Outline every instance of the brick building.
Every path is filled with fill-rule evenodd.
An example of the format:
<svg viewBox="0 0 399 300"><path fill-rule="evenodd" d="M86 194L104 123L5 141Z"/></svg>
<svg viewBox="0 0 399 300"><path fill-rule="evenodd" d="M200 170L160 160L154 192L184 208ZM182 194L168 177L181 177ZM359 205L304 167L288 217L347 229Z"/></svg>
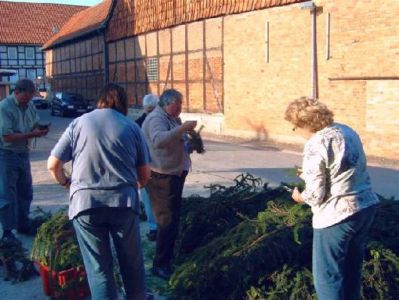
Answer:
<svg viewBox="0 0 399 300"><path fill-rule="evenodd" d="M33 3L20 3L0 1L0 69L5 69L16 72L3 72L0 76L0 86L4 87L9 85L12 89L16 81L20 78L29 78L36 82L42 90L46 88L44 64L45 60L41 47L71 16L85 8L84 6L77 6L53 4ZM5 89L0 88L0 96L5 96Z"/></svg>
<svg viewBox="0 0 399 300"><path fill-rule="evenodd" d="M97 5L86 9L76 14L62 27L60 31L44 44L43 48L46 53L46 70L47 78L50 83L52 91L68 91L82 94L86 98L92 100L96 98L99 90L104 86L106 65L107 49L105 37L105 26L111 11L112 0L106 0Z"/></svg>
<svg viewBox="0 0 399 300"><path fill-rule="evenodd" d="M165 88L175 87L185 95L185 117L197 119L206 124L206 130L219 134L250 138L269 139L289 143L302 143L291 131L290 125L282 119L287 103L300 96L317 96L335 112L336 120L354 127L361 135L368 154L390 158L399 158L399 104L399 41L398 37L399 27L399 2L394 0L385 1L383 6L378 0L316 0L312 2L297 0L244 0L228 1L206 0L114 0L102 2L103 17L97 34L104 37L104 48L101 69L103 80L116 82L127 88L130 104L140 106L143 95L149 92L160 94ZM57 83L59 87L76 88L78 83L71 65L72 59L67 58L68 47L76 48L78 43L86 43L85 50L89 49L89 39L78 34L67 42L47 45L50 53L47 60L48 68L62 68L64 76ZM58 73L53 71L47 73L55 80ZM58 51L60 59L53 59Z"/></svg>

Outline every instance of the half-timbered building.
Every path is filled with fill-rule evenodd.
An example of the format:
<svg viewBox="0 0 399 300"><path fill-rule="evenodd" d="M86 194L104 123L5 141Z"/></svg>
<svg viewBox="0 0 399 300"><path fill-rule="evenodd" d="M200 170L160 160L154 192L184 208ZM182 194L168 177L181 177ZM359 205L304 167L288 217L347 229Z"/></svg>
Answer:
<svg viewBox="0 0 399 300"><path fill-rule="evenodd" d="M109 0L96 7L102 10L100 26L92 33L103 39L101 77L95 86L79 77L83 69L94 76L96 70L89 71L91 63L80 57L80 67L70 51L84 51L93 62L95 53L87 54L92 36L77 33L73 38L57 44L49 43L46 48L53 55L48 55L47 66L54 69L48 73L53 79L53 85L67 84L68 88L91 91L97 90L104 83L110 81L121 84L128 92L130 104L139 107L143 96L149 92L159 94L166 88L176 88L184 94L184 117L198 120L206 125L205 132L246 138L267 139L285 143L301 143L300 139L292 133L288 123L283 120L284 110L290 101L301 96L317 97L328 104L334 112L337 121L346 123L355 128L362 137L368 154L390 158L399 158L399 141L397 116L399 112L399 66L396 62L399 56L398 34L399 30L399 2L394 0L378 1L317 0L313 1L293 0L117 0ZM63 75L58 77L60 68ZM66 50L69 46L76 50ZM81 68L78 75L76 69Z"/></svg>
<svg viewBox="0 0 399 300"><path fill-rule="evenodd" d="M11 86L11 91L15 83L19 78L30 78L38 84L38 88L42 89L46 89L45 73L45 60L41 47L54 33L58 31L71 16L85 8L84 6L78 6L54 4L32 3L21 3L0 1L0 69L6 69L16 72L3 72L0 81L0 86ZM5 88L4 90L1 96L5 96Z"/></svg>

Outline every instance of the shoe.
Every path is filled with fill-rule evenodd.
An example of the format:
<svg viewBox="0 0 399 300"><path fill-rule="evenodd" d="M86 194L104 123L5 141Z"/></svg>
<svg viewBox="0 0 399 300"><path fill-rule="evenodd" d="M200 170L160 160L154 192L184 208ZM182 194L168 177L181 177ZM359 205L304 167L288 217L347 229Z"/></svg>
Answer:
<svg viewBox="0 0 399 300"><path fill-rule="evenodd" d="M169 267L153 267L152 269L152 273L153 275L163 279L165 280L169 280L169 279L173 273L172 269Z"/></svg>
<svg viewBox="0 0 399 300"><path fill-rule="evenodd" d="M151 241L156 241L157 237L157 230L150 230L146 235L148 240Z"/></svg>

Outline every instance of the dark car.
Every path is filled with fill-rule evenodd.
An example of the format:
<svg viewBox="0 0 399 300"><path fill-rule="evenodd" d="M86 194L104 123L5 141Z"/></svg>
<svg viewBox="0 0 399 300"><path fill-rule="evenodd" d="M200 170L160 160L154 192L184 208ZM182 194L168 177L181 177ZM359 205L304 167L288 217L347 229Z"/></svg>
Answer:
<svg viewBox="0 0 399 300"><path fill-rule="evenodd" d="M43 99L44 98L38 97L33 97L32 100L33 103L37 110L38 109L48 109L49 107L48 101Z"/></svg>
<svg viewBox="0 0 399 300"><path fill-rule="evenodd" d="M93 105L83 98L83 96L77 93L59 92L60 93L55 93L51 101L51 115L70 116L75 116L83 114L91 111L95 108Z"/></svg>

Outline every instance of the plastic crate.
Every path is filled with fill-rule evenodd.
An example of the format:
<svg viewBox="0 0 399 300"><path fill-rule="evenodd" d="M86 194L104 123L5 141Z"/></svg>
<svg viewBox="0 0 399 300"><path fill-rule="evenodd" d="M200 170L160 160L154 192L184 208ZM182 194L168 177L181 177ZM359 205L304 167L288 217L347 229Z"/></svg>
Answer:
<svg viewBox="0 0 399 300"><path fill-rule="evenodd" d="M49 270L49 268L37 262L39 268L39 272L42 280L43 290L45 295L49 296L55 299L78 300L83 299L90 295L90 291L88 286L86 273L83 266L62 271L58 272Z"/></svg>

